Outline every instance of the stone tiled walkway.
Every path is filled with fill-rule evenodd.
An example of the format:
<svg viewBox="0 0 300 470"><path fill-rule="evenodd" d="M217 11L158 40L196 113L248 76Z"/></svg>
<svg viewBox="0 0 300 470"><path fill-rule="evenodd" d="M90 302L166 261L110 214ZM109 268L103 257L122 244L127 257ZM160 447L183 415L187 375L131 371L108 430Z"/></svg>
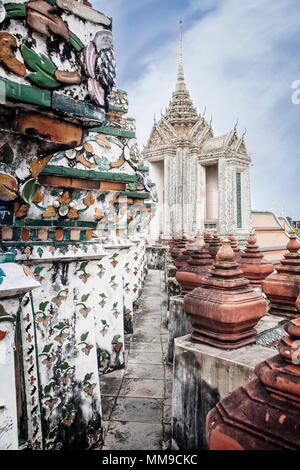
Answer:
<svg viewBox="0 0 300 470"><path fill-rule="evenodd" d="M172 381L172 366L167 364L167 344L168 332L166 326L166 320L165 297L162 271L149 270L146 280L141 301L141 308L134 320L134 335L126 335L125 347L126 351L126 365L125 369L101 376L101 391L104 422L104 445L103 450L165 450L170 449L170 437Z"/></svg>

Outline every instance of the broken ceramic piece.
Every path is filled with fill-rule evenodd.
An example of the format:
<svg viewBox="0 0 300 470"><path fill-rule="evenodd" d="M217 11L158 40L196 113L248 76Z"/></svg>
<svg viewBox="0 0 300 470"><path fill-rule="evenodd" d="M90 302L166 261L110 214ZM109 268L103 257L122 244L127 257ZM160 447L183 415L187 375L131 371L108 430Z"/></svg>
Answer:
<svg viewBox="0 0 300 470"><path fill-rule="evenodd" d="M10 34L6 32L0 32L0 62L3 62L8 69L12 72L20 76L25 76L26 70L25 65L18 60L15 56L13 50L17 48L17 43L15 37Z"/></svg>
<svg viewBox="0 0 300 470"><path fill-rule="evenodd" d="M105 26L111 26L111 18L107 17L102 13L91 8L81 3L77 0L56 0L57 6L72 13L73 14L78 16L83 19L90 21L97 24L101 24Z"/></svg>
<svg viewBox="0 0 300 470"><path fill-rule="evenodd" d="M31 28L40 33L50 37L52 33L62 37L69 42L70 38L69 30L67 24L59 16L54 13L56 11L54 6L45 1L41 0L35 0L37 1L28 2L26 3L27 11L27 23Z"/></svg>

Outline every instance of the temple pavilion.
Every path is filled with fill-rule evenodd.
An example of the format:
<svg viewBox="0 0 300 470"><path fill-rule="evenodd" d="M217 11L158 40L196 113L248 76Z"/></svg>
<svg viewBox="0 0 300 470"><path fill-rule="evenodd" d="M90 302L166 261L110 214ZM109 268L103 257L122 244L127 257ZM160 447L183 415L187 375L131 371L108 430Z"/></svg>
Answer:
<svg viewBox="0 0 300 470"><path fill-rule="evenodd" d="M142 152L144 160L149 161L150 175L157 185L159 201L159 206L151 226L151 241L163 241L169 239L177 232L183 231L188 235L193 235L199 229L217 230L222 237L232 232L241 242L245 241L251 229L250 177L249 170L251 159L245 146L244 135L238 137L236 125L226 135L214 136L212 121L208 122L203 115L199 115L191 99L184 79L182 44L182 32L180 32L180 44L179 61L176 86L168 106L157 122L154 117L154 123L147 143Z"/></svg>

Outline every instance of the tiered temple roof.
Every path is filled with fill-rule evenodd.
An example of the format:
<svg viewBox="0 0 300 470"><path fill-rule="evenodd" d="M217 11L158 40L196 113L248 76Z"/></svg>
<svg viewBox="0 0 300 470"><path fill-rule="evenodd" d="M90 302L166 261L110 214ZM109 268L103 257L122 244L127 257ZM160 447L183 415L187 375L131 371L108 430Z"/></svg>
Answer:
<svg viewBox="0 0 300 470"><path fill-rule="evenodd" d="M214 137L211 121L208 122L203 115L199 115L192 101L184 79L182 44L182 32L180 32L180 44L179 61L176 85L168 106L157 122L154 116L154 124L147 143L144 148L145 158L150 157L151 149L155 150L159 147L163 148L176 146L179 140L189 140L192 145L199 147L200 154L205 154L229 150L240 153L247 154L244 139L244 133L240 139L236 131L237 124L227 133L221 136Z"/></svg>

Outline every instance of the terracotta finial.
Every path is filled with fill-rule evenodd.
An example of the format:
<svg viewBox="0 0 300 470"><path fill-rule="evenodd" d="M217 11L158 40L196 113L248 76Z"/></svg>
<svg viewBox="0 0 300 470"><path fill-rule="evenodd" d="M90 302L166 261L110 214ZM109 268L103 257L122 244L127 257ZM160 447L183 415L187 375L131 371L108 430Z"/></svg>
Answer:
<svg viewBox="0 0 300 470"><path fill-rule="evenodd" d="M208 275L211 268L213 264L213 260L208 251L207 244L203 244L200 246L198 245L192 254L189 260L187 265L179 269L176 273L176 278L181 287L182 291L182 295L184 295L202 284L202 280ZM197 245L197 242L194 244Z"/></svg>
<svg viewBox="0 0 300 470"><path fill-rule="evenodd" d="M278 355L267 360L259 364L255 367L254 371L262 383L272 396L281 400L285 400L295 405L299 410L300 402L300 316L285 324L284 328L288 335L282 338L277 345Z"/></svg>
<svg viewBox="0 0 300 470"><path fill-rule="evenodd" d="M235 260L234 259L235 255L230 243L230 240L225 240L221 242L223 243L222 244L216 255L216 260L229 261Z"/></svg>
<svg viewBox="0 0 300 470"><path fill-rule="evenodd" d="M190 243L186 243L185 248L187 248L183 251L180 251L180 253L178 257L174 260L174 265L175 265L177 269L179 269L185 266L187 266L188 262L191 258L192 253L193 255L194 249L194 244Z"/></svg>
<svg viewBox="0 0 300 470"><path fill-rule="evenodd" d="M270 302L270 306L269 313L277 315L281 315L289 317L295 317L299 315L299 313L296 307L296 301L300 291L300 245L295 234L292 234L287 245L288 252L285 253L279 264L274 265L277 272L267 277L263 282L263 290Z"/></svg>
<svg viewBox="0 0 300 470"><path fill-rule="evenodd" d="M254 327L262 316L266 315L266 301L249 286L249 280L243 277L238 265L234 258L234 252L231 247L229 240L224 240L219 250L214 266L209 269L210 274L202 279L201 286L186 294L184 298L184 311L191 316L192 324L192 340L203 342L223 349L235 349L255 342L255 331Z"/></svg>
<svg viewBox="0 0 300 470"><path fill-rule="evenodd" d="M300 445L300 316L284 324L284 328L288 335L283 337L277 344L278 354L256 365L254 372L258 378L244 385L225 397L208 413L206 421L206 438L210 450L300 450ZM297 297L294 301L294 307L298 312L300 309L300 300L299 287L297 286ZM292 283L285 290L285 301L289 301L289 297ZM295 238L292 237L290 249L298 251ZM278 279L281 286L287 280L287 275ZM288 256L290 260L296 254L290 252Z"/></svg>
<svg viewBox="0 0 300 470"><path fill-rule="evenodd" d="M209 245L209 252L214 260L218 251L221 246L221 241L218 235L218 233L219 232L215 231Z"/></svg>
<svg viewBox="0 0 300 470"><path fill-rule="evenodd" d="M204 243L207 245L209 245L211 240L211 236L209 232L208 231L204 231Z"/></svg>
<svg viewBox="0 0 300 470"><path fill-rule="evenodd" d="M240 247L239 249L238 244L236 240L236 239L233 234L230 234L228 238L230 240L230 244L235 254L235 258L238 263L240 259Z"/></svg>
<svg viewBox="0 0 300 470"><path fill-rule="evenodd" d="M249 237L248 238L248 243L249 245L253 245L256 244L256 237L254 233L250 233Z"/></svg>
<svg viewBox="0 0 300 470"><path fill-rule="evenodd" d="M186 248L187 239L179 238L173 243L170 254L173 259L174 260L180 256L182 255Z"/></svg>
<svg viewBox="0 0 300 470"><path fill-rule="evenodd" d="M260 250L258 245L256 241L256 237L254 233L251 233L248 238L248 243L246 248L244 252L240 253L239 260L239 266L242 270L245 276L250 282L254 286L260 286L263 280L273 272L274 268L273 264L269 262L265 259L263 254Z"/></svg>
<svg viewBox="0 0 300 470"><path fill-rule="evenodd" d="M300 246L300 244L295 234L292 234L291 233L289 242L288 242L286 247L290 252L291 253L295 253L299 250Z"/></svg>
<svg viewBox="0 0 300 470"><path fill-rule="evenodd" d="M279 354L260 363L253 369L258 378L237 389L223 399L208 413L206 421L206 438L210 450L300 450L300 444L300 317L285 324L284 328L288 334L280 340L277 346Z"/></svg>

